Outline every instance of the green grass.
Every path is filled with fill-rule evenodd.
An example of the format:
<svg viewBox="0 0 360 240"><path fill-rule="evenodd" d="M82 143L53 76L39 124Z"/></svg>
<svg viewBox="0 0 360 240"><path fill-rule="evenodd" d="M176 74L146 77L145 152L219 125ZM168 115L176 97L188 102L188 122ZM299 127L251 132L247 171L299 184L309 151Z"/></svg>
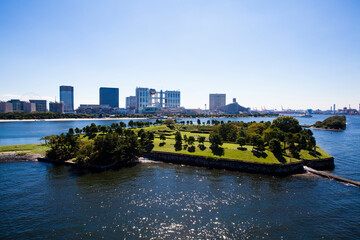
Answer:
<svg viewBox="0 0 360 240"><path fill-rule="evenodd" d="M14 152L14 151L18 152L38 154L44 154L49 148L43 144L24 144L20 145L14 145L0 146L0 154L4 152Z"/></svg>
<svg viewBox="0 0 360 240"><path fill-rule="evenodd" d="M317 146L316 149L317 152L315 157L313 154L310 154L314 152L313 151L303 150L301 150L300 155L301 158L310 160L314 160L324 158L330 158L331 156L322 149L321 148Z"/></svg>
<svg viewBox="0 0 360 240"><path fill-rule="evenodd" d="M190 152L187 150L175 151L174 145L176 140L170 139L165 140L165 145L161 146L160 145L163 141L155 138L154 143L155 146L153 150L156 151L161 151L165 152L178 153L208 157L223 158L253 162L261 163L278 164L285 163L301 161L298 159L284 156L283 158L279 158L275 157L273 153L269 151L265 150L263 154L262 153L260 157L258 154L252 152L252 146L244 146L245 149L239 150L239 144L225 143L221 146L224 150L224 155L220 156L214 155L211 150L209 141L204 143L206 150L201 151L196 141L194 145L195 147L195 152Z"/></svg>
<svg viewBox="0 0 360 240"><path fill-rule="evenodd" d="M252 152L253 146L244 146L244 149L240 149L239 144L229 143L225 143L221 146L224 150L224 154L220 156L218 155L214 155L210 147L210 143L208 142L209 134L203 133L193 133L186 131L180 131L182 136L186 135L187 137L194 136L196 140L200 136L204 136L208 140L204 143L205 149L201 150L197 141L194 144L195 148L195 152L189 152L188 149L184 150L176 151L174 146L175 142L175 135L176 130L172 130L164 125L158 126L152 126L143 128L146 131L153 131L155 134L154 147L153 151L161 151L165 152L178 153L208 157L223 158L253 162L262 163L269 163L274 164L294 162L301 161L288 155L276 156L270 151L266 150L262 153ZM317 147L318 156L311 155L309 151L301 150L300 154L300 158L307 159L316 159L332 157L319 147ZM164 133L166 136L165 144L161 146L160 145L163 141L159 139L160 133ZM186 126L188 130L196 130L195 126Z"/></svg>

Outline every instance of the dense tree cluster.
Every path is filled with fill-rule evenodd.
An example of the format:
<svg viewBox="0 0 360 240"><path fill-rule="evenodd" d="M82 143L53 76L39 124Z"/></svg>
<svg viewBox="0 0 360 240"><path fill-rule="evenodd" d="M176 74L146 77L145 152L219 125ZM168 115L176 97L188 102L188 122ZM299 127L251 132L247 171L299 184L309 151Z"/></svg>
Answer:
<svg viewBox="0 0 360 240"><path fill-rule="evenodd" d="M275 154L281 154L289 152L294 157L298 157L301 149L311 150L315 150L316 142L311 130L307 129L302 129L299 123L295 118L287 116L282 116L277 118L272 122L251 122L247 123L241 122L229 122L213 126L210 136L210 141L213 147L221 145L222 141L239 144L242 149L244 145L252 145L254 151L263 151L267 148Z"/></svg>
<svg viewBox="0 0 360 240"><path fill-rule="evenodd" d="M333 116L331 117L330 117L321 122L322 121L317 121L313 126L316 128L330 129L339 130L345 130L346 128L346 117L344 116Z"/></svg>
<svg viewBox="0 0 360 240"><path fill-rule="evenodd" d="M133 129L125 129L124 123L120 122L120 124L114 123L109 126L97 125L93 123L92 124L81 129L69 129L68 133L64 134L47 136L44 139L46 143L50 148L46 155L49 158L65 161L71 159L75 159L76 162L83 163L84 165L107 166L111 166L115 167L124 165L132 161L144 151L151 151L153 147L154 134L152 132L141 130L136 133Z"/></svg>

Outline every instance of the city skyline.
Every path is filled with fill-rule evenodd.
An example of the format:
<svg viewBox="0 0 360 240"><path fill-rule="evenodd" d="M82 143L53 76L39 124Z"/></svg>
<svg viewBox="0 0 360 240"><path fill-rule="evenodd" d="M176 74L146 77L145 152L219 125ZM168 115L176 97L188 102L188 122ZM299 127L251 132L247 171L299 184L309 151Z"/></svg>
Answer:
<svg viewBox="0 0 360 240"><path fill-rule="evenodd" d="M119 107L125 107L125 97L135 95L136 86L151 86L157 89L172 89L181 91L181 106L188 108L209 108L209 93L226 93L228 104L233 97L243 106L260 109L264 107L271 109L289 108L296 109L319 108L325 110L336 104L337 108L347 107L358 108L360 101L358 94L360 87L360 18L357 14L360 10L360 3L356 1L303 1L299 2L277 1L228 1L224 2L208 1L184 1L180 3L175 1L126 2L64 1L60 2L37 1L25 2L1 1L0 6L0 35L5 37L0 38L0 77L2 84L0 91L0 100L19 99L44 99L50 101L59 100L58 86L63 85L74 86L74 107L84 104L97 104L99 87L119 88Z"/></svg>

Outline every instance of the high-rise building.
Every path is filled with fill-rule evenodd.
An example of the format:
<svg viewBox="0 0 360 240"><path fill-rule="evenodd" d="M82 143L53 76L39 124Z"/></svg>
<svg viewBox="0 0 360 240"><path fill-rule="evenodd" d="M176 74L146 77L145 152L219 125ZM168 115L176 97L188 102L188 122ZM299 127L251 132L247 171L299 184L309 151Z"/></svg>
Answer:
<svg viewBox="0 0 360 240"><path fill-rule="evenodd" d="M164 96L165 102L165 108L179 108L180 106L180 91L165 91L165 98Z"/></svg>
<svg viewBox="0 0 360 240"><path fill-rule="evenodd" d="M36 112L47 112L47 101L45 100L30 100L29 99L30 103L34 103L36 106Z"/></svg>
<svg viewBox="0 0 360 240"><path fill-rule="evenodd" d="M141 113L144 108L150 106L151 100L150 96L150 92L149 88L138 88L137 86L136 91L136 111L137 113Z"/></svg>
<svg viewBox="0 0 360 240"><path fill-rule="evenodd" d="M0 113L14 112L13 111L12 103L8 102L0 102Z"/></svg>
<svg viewBox="0 0 360 240"><path fill-rule="evenodd" d="M129 109L136 109L136 96L128 96L130 97L126 97L126 108Z"/></svg>
<svg viewBox="0 0 360 240"><path fill-rule="evenodd" d="M180 108L180 91L167 91L163 92L162 90L158 91L154 89L144 88L136 88L136 112L139 113L143 112L144 108L162 109L165 108Z"/></svg>
<svg viewBox="0 0 360 240"><path fill-rule="evenodd" d="M100 105L108 105L113 108L118 108L119 106L119 89L117 88L111 88L101 87L99 91L100 97Z"/></svg>
<svg viewBox="0 0 360 240"><path fill-rule="evenodd" d="M210 94L209 97L209 105L210 111L217 111L215 110L219 107L225 106L226 104L226 94Z"/></svg>
<svg viewBox="0 0 360 240"><path fill-rule="evenodd" d="M71 86L60 86L60 101L63 102L64 106L64 112L67 113L73 113L74 111L74 88Z"/></svg>
<svg viewBox="0 0 360 240"><path fill-rule="evenodd" d="M49 111L51 112L60 113L64 113L64 103L62 102L50 102L49 105Z"/></svg>

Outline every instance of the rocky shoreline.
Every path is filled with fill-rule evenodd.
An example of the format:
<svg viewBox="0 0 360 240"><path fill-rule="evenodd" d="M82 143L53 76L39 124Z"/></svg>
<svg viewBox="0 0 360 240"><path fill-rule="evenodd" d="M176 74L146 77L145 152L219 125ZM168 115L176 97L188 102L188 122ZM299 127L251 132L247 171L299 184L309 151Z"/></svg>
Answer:
<svg viewBox="0 0 360 240"><path fill-rule="evenodd" d="M37 154L18 152L5 152L0 154L0 163L6 162L10 162L29 161L38 161L38 158L40 158L44 157L44 154Z"/></svg>

